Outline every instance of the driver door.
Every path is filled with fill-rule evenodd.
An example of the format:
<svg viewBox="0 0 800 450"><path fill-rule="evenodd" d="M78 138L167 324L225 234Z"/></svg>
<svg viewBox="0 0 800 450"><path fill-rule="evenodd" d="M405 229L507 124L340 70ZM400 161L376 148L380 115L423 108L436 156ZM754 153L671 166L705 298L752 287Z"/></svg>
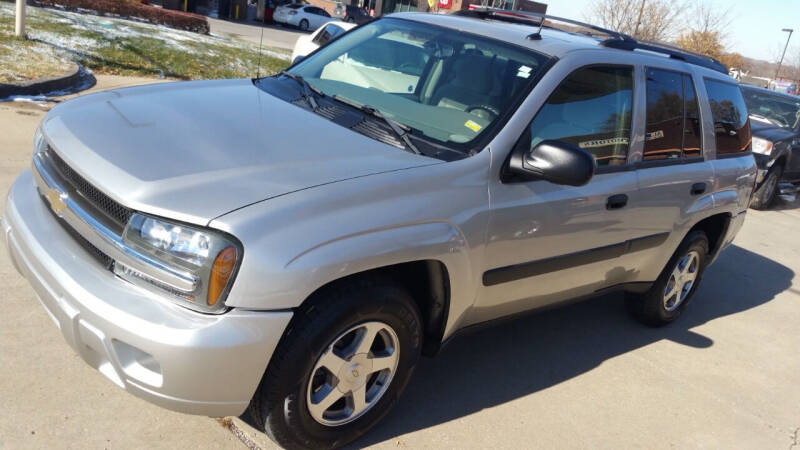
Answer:
<svg viewBox="0 0 800 450"><path fill-rule="evenodd" d="M491 205L485 270L483 274L483 288L476 303L474 322L482 321L582 296L632 279L636 269L626 255L637 235L630 201L637 189L637 174L626 165L630 145L634 78L632 66L590 66L577 69L565 78L540 109L517 144L532 147L544 140L558 140L579 146L594 155L598 168L588 184L578 187L558 185L544 180L516 182L512 179L490 184Z"/></svg>

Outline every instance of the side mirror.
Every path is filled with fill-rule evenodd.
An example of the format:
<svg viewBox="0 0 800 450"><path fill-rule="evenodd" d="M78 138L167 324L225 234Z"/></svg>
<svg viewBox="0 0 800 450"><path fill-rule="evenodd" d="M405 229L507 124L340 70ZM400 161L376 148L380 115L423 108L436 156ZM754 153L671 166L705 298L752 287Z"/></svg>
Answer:
<svg viewBox="0 0 800 450"><path fill-rule="evenodd" d="M596 164L593 156L585 150L574 145L560 141L547 140L541 142L536 146L532 148L515 149L509 162L509 171L518 177L527 180L542 179L559 185L581 186L589 182L594 174Z"/></svg>

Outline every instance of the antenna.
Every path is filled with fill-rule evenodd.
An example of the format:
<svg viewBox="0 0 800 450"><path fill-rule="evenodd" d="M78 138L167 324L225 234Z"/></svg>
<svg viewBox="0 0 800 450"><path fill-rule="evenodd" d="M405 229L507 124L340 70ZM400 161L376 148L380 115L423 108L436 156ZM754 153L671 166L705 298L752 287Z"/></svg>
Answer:
<svg viewBox="0 0 800 450"><path fill-rule="evenodd" d="M261 31L259 45L258 55L257 70L257 74L256 79L260 78L260 67L262 55L262 49L263 37L265 25L263 22L261 25Z"/></svg>
<svg viewBox="0 0 800 450"><path fill-rule="evenodd" d="M539 23L539 29L534 33L526 37L529 39L534 40L541 40L541 32L545 21L545 17L542 17Z"/></svg>

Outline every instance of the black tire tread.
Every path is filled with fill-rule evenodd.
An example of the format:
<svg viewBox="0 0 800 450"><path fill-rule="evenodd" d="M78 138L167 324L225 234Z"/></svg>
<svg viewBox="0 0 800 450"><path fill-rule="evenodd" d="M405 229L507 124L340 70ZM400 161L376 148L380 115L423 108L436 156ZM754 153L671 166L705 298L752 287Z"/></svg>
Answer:
<svg viewBox="0 0 800 450"><path fill-rule="evenodd" d="M759 210L765 210L770 208L778 194L778 186L775 190L770 198L764 198L766 183L769 177L774 175L778 177L777 181L779 184L783 171L782 167L775 165L768 172L762 183L762 185L757 188L753 195L749 206L754 209Z"/></svg>
<svg viewBox="0 0 800 450"><path fill-rule="evenodd" d="M682 310L691 300L700 283L708 256L709 248L708 239L704 231L694 230L687 234L667 263L658 278L649 291L639 295L633 294L626 294L625 301L626 309L637 320L649 326L657 327L665 325L677 318ZM693 290L685 301L679 307L677 313L671 317L664 317L661 310L663 301L662 294L664 287L670 276L672 268L677 262L678 258L688 251L697 241L705 249L705 253Z"/></svg>
<svg viewBox="0 0 800 450"><path fill-rule="evenodd" d="M397 294L412 299L409 294L390 280L378 277L364 277L333 284L314 294L295 311L293 317L274 351L271 359L248 408L248 412L258 428L270 437L275 442L286 448L320 448L319 442L297 442L298 436L279 424L281 418L271 417L268 411L284 411L268 400L278 398L278 385L268 380L276 380L299 351L296 347L301 343L307 343L319 331L312 325L319 321L331 320L341 313L342 304L349 301L353 292L378 287L397 290ZM412 320L417 331L421 330L421 317L415 302L411 301L409 306L413 307L412 317L405 318ZM335 448L347 444L351 439L344 442L332 442L327 448ZM288 402L301 401L294 395L288 395ZM422 339L420 331L416 339Z"/></svg>

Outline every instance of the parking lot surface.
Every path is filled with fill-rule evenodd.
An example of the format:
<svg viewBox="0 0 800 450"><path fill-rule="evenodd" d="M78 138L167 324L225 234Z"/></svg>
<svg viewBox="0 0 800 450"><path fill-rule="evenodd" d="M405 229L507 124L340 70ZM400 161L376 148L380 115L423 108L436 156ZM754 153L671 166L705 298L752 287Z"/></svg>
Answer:
<svg viewBox="0 0 800 450"><path fill-rule="evenodd" d="M750 211L740 235L705 274L702 286L682 318L669 326L655 329L641 326L626 315L620 296L609 296L517 319L454 339L436 359L423 359L404 397L386 419L356 445L380 448L730 448L800 449L800 284L795 275L800 268L800 202L783 199L771 211ZM244 448L239 439L213 419L183 415L161 409L123 392L87 365L69 348L25 281L16 273L3 250L0 254L2 318L0 325L0 403L5 408L0 425L0 448ZM29 165L34 130L47 108L34 105L0 103L0 188L5 193L15 177ZM98 89L140 83L146 80L99 77ZM265 448L273 447L264 436L254 435L252 443Z"/></svg>

